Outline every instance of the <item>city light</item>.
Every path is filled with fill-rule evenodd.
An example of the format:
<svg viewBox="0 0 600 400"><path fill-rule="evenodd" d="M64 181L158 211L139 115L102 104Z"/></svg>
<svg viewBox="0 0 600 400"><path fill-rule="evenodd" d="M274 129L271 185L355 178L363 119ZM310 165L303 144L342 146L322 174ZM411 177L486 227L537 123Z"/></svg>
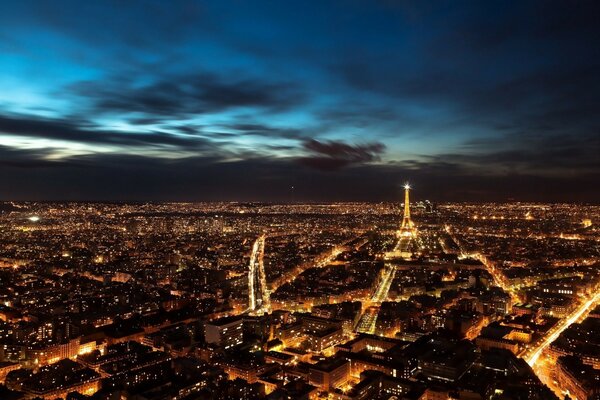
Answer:
<svg viewBox="0 0 600 400"><path fill-rule="evenodd" d="M65 378L80 393L91 393L112 380L87 366L105 362L107 370L123 356L132 367L130 384L160 382L159 374L172 374L180 357L195 360L194 370L221 372L228 378L220 381L207 372L188 386L216 385L224 390L238 378L249 384L263 380L277 363L305 378L295 378L328 393L339 389L351 394L356 384L378 386L378 381L361 380L360 371L374 369L392 377L402 377L415 382L414 391L433 380L452 383L452 375L445 375L447 363L461 366L461 375L479 374L488 351L505 348L504 361L514 363L519 356L534 368L526 380L537 382L540 399L577 388L552 362L564 369L583 367L563 355L575 332L591 325L586 316L600 314L600 274L596 249L598 233L589 227L582 232L582 219L600 217L599 207L558 205L545 209L536 204L479 204L457 203L431 204L407 187L400 212L397 203L266 204L238 203L159 203L146 205L121 203L26 204L17 212L0 214L0 264L7 291L0 316L7 331L0 330L0 355L10 368L31 368L33 377ZM397 369L398 361L409 358L433 366L420 372ZM576 359L593 360L588 344L570 350ZM22 224L34 215L26 207L34 207L50 224ZM329 388L315 377L324 375L341 378ZM35 378L23 384L30 392L43 390ZM14 301L9 294L18 289L21 301ZM534 212L544 223L524 218ZM43 312L53 318L32 319ZM308 376L300 374L301 367L310 369ZM500 385L495 379L485 385ZM278 391L276 385L264 391ZM36 350L20 351L34 345Z"/></svg>

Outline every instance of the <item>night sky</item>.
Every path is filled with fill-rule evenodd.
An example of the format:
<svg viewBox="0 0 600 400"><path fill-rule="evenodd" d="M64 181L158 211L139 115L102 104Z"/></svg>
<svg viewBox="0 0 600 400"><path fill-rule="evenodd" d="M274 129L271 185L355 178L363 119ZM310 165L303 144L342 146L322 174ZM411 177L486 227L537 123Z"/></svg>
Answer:
<svg viewBox="0 0 600 400"><path fill-rule="evenodd" d="M437 201L551 201L600 202L600 2L596 1L357 1L163 1L18 1L0 2L0 200L211 200L264 201L401 200L401 184L411 181L415 198Z"/></svg>

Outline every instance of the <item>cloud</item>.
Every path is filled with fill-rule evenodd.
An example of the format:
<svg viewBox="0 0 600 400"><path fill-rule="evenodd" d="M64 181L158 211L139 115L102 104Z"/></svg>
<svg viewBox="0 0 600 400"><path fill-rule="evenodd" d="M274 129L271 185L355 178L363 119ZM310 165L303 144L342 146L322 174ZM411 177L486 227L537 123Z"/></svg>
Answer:
<svg viewBox="0 0 600 400"><path fill-rule="evenodd" d="M326 170L336 170L347 166L373 162L380 160L381 155L385 149L385 145L381 143L373 143L353 145L338 141L320 141L313 139L303 141L303 148L310 155L297 159L300 163L317 169Z"/></svg>
<svg viewBox="0 0 600 400"><path fill-rule="evenodd" d="M0 132L9 135L67 141L78 143L126 146L174 146L184 149L197 150L210 148L211 143L205 139L200 138L176 136L166 132L124 132L113 130L107 130L96 126L85 121L76 120L50 119L25 115L0 115Z"/></svg>
<svg viewBox="0 0 600 400"><path fill-rule="evenodd" d="M52 153L49 149L20 149L8 146L0 145L0 166L7 168L29 168L33 169L51 167L58 167L63 166L61 162L47 160Z"/></svg>
<svg viewBox="0 0 600 400"><path fill-rule="evenodd" d="M461 128L476 128L475 137L490 134L490 126L500 123L513 123L521 130L544 125L552 129L563 129L565 135L578 135L583 125L587 128L600 126L600 116L594 110L600 102L600 57L593 44L600 39L600 31L593 16L598 14L599 2L583 1L576 4L521 2L506 9L503 3L489 2L454 8L454 12L449 12L444 5L438 5L432 14L421 16L422 27L427 27L427 21L438 13L445 17L419 41L409 41L413 45L408 57L389 55L383 63L370 53L352 53L337 58L329 65L331 73L363 97L365 93L381 97L382 102L392 104L399 110L405 110L430 125L436 124L440 133L450 120L460 119ZM419 11L427 11L428 5L414 7ZM445 111L447 115L440 115L439 110ZM538 130L538 136L547 133Z"/></svg>
<svg viewBox="0 0 600 400"><path fill-rule="evenodd" d="M450 159L473 168L484 165L496 173L500 170L519 171L523 173L532 173L547 176L561 176L600 171L600 128L580 130L577 134L569 134L562 130L541 131L533 128L529 129L515 127L499 137L480 138L468 141L466 145L468 150L461 154L441 154L431 157L437 159Z"/></svg>
<svg viewBox="0 0 600 400"><path fill-rule="evenodd" d="M250 136L256 136L277 139L301 140L308 134L308 130L304 130L293 128L285 128L266 125L267 124L248 122L241 123L222 124L218 126L232 132L232 134L237 136L241 135Z"/></svg>
<svg viewBox="0 0 600 400"><path fill-rule="evenodd" d="M167 121L186 116L223 112L233 108L255 108L275 112L287 109L302 102L306 97L295 83L287 82L273 82L263 79L240 77L226 77L213 73L204 72L171 76L157 76L153 82L141 85L130 77L117 77L112 80L94 81L85 81L70 85L67 90L75 96L90 104L91 111L106 114L141 113L153 118L161 117ZM142 122L151 121L143 117Z"/></svg>

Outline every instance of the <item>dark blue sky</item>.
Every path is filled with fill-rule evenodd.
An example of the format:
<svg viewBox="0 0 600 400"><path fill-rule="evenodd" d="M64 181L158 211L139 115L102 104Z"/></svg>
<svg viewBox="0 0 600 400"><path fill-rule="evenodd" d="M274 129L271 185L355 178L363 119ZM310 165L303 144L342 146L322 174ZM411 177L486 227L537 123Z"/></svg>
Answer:
<svg viewBox="0 0 600 400"><path fill-rule="evenodd" d="M399 199L400 185L407 180L413 182L416 197L444 201L521 200L600 201L600 8L597 1L471 1L191 1L114 1L16 1L0 3L0 199L179 200L259 200L263 201L388 200Z"/></svg>

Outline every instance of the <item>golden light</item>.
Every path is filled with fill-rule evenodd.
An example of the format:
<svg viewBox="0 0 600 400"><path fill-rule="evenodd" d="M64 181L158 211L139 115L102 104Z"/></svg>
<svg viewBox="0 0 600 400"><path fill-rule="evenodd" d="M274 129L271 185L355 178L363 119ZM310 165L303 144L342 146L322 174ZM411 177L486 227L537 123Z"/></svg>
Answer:
<svg viewBox="0 0 600 400"><path fill-rule="evenodd" d="M81 344L78 351L78 355L82 355L91 353L96 347L95 342L89 342L89 343L82 345Z"/></svg>

